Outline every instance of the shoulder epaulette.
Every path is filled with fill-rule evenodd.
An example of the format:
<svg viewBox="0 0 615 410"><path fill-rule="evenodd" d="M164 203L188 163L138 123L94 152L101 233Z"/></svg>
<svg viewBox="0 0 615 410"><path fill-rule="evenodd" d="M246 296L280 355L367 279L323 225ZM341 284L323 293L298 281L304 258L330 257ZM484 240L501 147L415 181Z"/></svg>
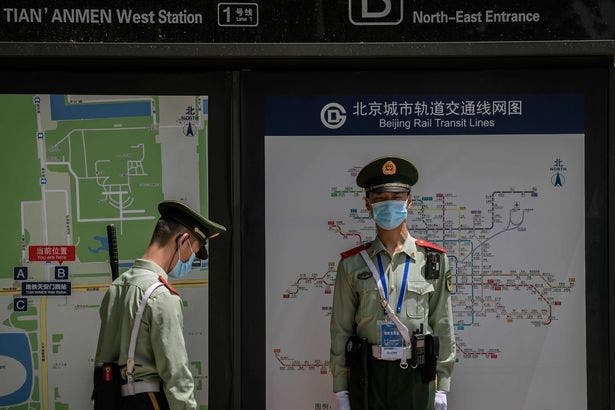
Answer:
<svg viewBox="0 0 615 410"><path fill-rule="evenodd" d="M341 253L341 258L344 259L357 254L364 250L368 249L371 245L371 243L367 243L358 246L349 250L345 251Z"/></svg>
<svg viewBox="0 0 615 410"><path fill-rule="evenodd" d="M446 249L430 242L422 239L416 239L415 242L416 245L431 249L442 253L446 253Z"/></svg>
<svg viewBox="0 0 615 410"><path fill-rule="evenodd" d="M179 292L161 275L159 275L159 281L173 294L180 296Z"/></svg>

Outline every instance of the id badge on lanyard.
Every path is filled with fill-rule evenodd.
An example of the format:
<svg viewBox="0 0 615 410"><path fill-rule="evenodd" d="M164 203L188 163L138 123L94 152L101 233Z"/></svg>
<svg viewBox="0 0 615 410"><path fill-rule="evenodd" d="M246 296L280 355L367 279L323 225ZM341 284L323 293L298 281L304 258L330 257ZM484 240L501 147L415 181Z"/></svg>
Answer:
<svg viewBox="0 0 615 410"><path fill-rule="evenodd" d="M380 340L381 358L385 360L396 360L401 359L403 364L405 364L405 354L404 339L395 323L391 321L385 308L385 321L381 320L377 322L380 333ZM365 251L361 251L361 255L372 273L377 284L379 292L383 301L388 301L388 286L386 282L386 277L382 261L380 254L377 255L378 263L378 270L375 266ZM409 256L406 255L403 277L398 300L396 308L396 312L389 307L393 315L401 311L404 298L411 260ZM400 326L405 327L400 322Z"/></svg>
<svg viewBox="0 0 615 410"><path fill-rule="evenodd" d="M395 360L405 358L404 343L403 338L400 333L395 324L387 318L385 321L378 321L380 336L381 358L387 360ZM410 258L406 256L403 278L397 305L396 313L400 313L405 293L405 289L408 278L408 274L410 262ZM381 283L380 287L384 290L384 296L388 299L388 287L386 283L386 277L380 255L378 255L379 278Z"/></svg>
<svg viewBox="0 0 615 410"><path fill-rule="evenodd" d="M380 336L381 358L385 360L394 360L401 359L406 355L403 346L403 339L396 326L393 322L387 320L385 321L378 321L378 324L380 332Z"/></svg>

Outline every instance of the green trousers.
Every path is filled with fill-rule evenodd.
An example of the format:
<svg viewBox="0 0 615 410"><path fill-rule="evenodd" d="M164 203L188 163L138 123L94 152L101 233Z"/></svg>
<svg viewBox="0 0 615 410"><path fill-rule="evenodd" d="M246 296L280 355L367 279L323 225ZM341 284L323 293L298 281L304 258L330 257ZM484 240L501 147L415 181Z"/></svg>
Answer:
<svg viewBox="0 0 615 410"><path fill-rule="evenodd" d="M368 381L368 406L364 408L363 399L363 389L362 376L357 369L351 369L349 379L349 395L352 410L362 410L366 409L373 410L434 410L435 382L422 383L420 370L409 367L405 369L400 368L399 361L387 361L371 359L369 365L370 369Z"/></svg>

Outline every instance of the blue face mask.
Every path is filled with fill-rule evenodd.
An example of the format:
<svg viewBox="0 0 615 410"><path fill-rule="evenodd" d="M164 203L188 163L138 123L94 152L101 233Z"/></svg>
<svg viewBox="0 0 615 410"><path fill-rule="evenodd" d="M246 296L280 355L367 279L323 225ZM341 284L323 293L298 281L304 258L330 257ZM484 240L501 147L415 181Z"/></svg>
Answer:
<svg viewBox="0 0 615 410"><path fill-rule="evenodd" d="M192 269L192 265L194 260L196 256L193 251L191 255L188 260L189 261L183 262L181 259L181 246L178 250L179 254L179 257L172 271L167 274L174 278L181 278L185 276ZM192 249L190 241L188 240L189 245L191 250Z"/></svg>
<svg viewBox="0 0 615 410"><path fill-rule="evenodd" d="M403 221L407 219L408 210L407 209L407 201L393 200L386 200L388 201L383 201L372 204L373 219L380 228L387 230L393 229L399 226Z"/></svg>

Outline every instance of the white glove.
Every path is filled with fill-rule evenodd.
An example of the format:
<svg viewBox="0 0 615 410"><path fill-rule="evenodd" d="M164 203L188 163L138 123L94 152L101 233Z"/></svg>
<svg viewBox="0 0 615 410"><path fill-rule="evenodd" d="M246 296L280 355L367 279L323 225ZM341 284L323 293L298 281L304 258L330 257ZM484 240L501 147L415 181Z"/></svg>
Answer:
<svg viewBox="0 0 615 410"><path fill-rule="evenodd" d="M349 398L349 394L347 390L342 390L344 391L339 391L335 393L336 398L337 400L337 404L338 410L351 410Z"/></svg>
<svg viewBox="0 0 615 410"><path fill-rule="evenodd" d="M447 392L438 390L435 394L435 410L447 410Z"/></svg>

